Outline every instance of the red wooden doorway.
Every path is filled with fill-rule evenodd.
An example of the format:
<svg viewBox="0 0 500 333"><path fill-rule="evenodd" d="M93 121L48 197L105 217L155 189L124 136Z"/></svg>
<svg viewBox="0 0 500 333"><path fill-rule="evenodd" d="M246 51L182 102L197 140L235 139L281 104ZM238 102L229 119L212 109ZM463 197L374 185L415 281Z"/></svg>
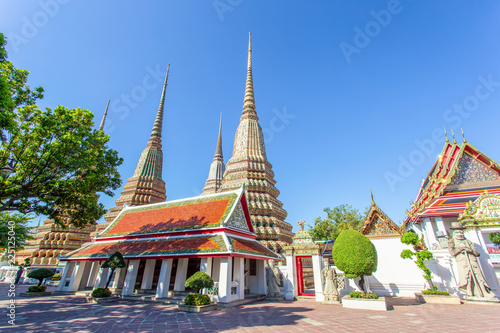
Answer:
<svg viewBox="0 0 500 333"><path fill-rule="evenodd" d="M296 256L297 283L298 291L297 289L298 296L311 296L311 297L315 296L314 281L314 275L312 261L312 256Z"/></svg>

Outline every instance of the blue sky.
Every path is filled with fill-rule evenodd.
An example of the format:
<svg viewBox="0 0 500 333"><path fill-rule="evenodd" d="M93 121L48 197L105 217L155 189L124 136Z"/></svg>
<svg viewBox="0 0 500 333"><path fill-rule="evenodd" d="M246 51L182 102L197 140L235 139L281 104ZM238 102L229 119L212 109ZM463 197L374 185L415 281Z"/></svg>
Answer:
<svg viewBox="0 0 500 333"><path fill-rule="evenodd" d="M460 143L462 126L467 140L493 159L500 161L498 124L500 120L500 3L493 1L472 2L468 1L253 1L245 0L189 1L83 1L71 0L10 1L0 0L0 31L7 35L9 58L16 67L30 70L30 85L42 85L46 92L40 107L81 107L95 112L97 127L109 98L111 102L106 131L111 137L110 144L125 160L119 170L124 181L131 176L151 131L161 92L161 85L167 64L171 64L166 100L163 139L164 164L163 173L169 200L198 195L203 188L216 145L219 113L223 112L223 146L225 162L231 157L234 136L242 109L245 82L248 32L252 32L254 84L257 110L265 136L268 159L273 165L281 200L288 213L287 221L298 229L296 222L302 219L311 224L316 216L324 216L323 208L348 203L361 211L370 204L370 188L378 205L397 223L403 220L410 201L415 198L421 181L441 151L444 141L442 128L453 129ZM113 207L121 189L112 197L100 197L107 208Z"/></svg>

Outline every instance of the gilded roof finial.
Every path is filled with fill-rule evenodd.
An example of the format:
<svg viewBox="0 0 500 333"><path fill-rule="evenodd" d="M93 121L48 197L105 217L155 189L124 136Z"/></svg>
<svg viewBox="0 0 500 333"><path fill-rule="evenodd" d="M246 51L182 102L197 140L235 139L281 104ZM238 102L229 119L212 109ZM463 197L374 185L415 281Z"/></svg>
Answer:
<svg viewBox="0 0 500 333"><path fill-rule="evenodd" d="M375 204L373 194L371 189L370 188L370 192L372 204Z"/></svg>
<svg viewBox="0 0 500 333"><path fill-rule="evenodd" d="M451 129L453 139L453 143L456 144L458 143L456 142L453 129Z"/></svg>
<svg viewBox="0 0 500 333"><path fill-rule="evenodd" d="M217 145L215 154L214 159L215 160L218 158L223 158L222 145L221 129L222 123L222 113L220 113L220 120L218 138Z"/></svg>
<svg viewBox="0 0 500 333"><path fill-rule="evenodd" d="M160 103L157 114L152 131L150 141L153 137L157 137L161 138L162 130L163 115L164 109L165 97L167 85L170 64L168 64L167 70L163 87Z"/></svg>
<svg viewBox="0 0 500 333"><path fill-rule="evenodd" d="M465 138L463 128L461 128L462 133L463 143L467 143L466 139Z"/></svg>
<svg viewBox="0 0 500 333"><path fill-rule="evenodd" d="M101 121L99 128L100 131L103 131L106 118L110 102L110 99L108 99L107 105Z"/></svg>
<svg viewBox="0 0 500 333"><path fill-rule="evenodd" d="M298 224L301 228L301 230L304 230L304 226L306 225L306 222L302 220L301 219L299 223L298 221Z"/></svg>
<svg viewBox="0 0 500 333"><path fill-rule="evenodd" d="M446 142L449 142L447 135L447 132L445 127L443 125L446 140Z"/></svg>
<svg viewBox="0 0 500 333"><path fill-rule="evenodd" d="M253 85L252 62L251 36L251 33L249 33L248 59L247 68L247 77L245 91L243 111L242 116L256 117L255 102Z"/></svg>

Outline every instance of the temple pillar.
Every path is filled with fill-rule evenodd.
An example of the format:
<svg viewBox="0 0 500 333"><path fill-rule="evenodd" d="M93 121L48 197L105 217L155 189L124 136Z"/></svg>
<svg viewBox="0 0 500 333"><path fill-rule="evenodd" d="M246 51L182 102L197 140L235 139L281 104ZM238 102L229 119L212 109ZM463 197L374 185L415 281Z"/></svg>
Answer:
<svg viewBox="0 0 500 333"><path fill-rule="evenodd" d="M141 286L141 290L148 290L152 288L152 285L154 272L156 261L156 259L148 259L150 260L146 260L146 263L143 277Z"/></svg>
<svg viewBox="0 0 500 333"><path fill-rule="evenodd" d="M161 268L159 276L158 284L156 294L156 298L164 298L168 297L168 294L170 283L171 274L173 259L163 259Z"/></svg>
<svg viewBox="0 0 500 333"><path fill-rule="evenodd" d="M218 296L219 302L226 303L231 302L231 286L232 280L231 282L232 268L232 257L222 257L220 260L219 278L218 291Z"/></svg>
<svg viewBox="0 0 500 333"><path fill-rule="evenodd" d="M207 275L211 276L212 268L212 258L202 258L201 261L200 267L200 271L202 271L206 273Z"/></svg>
<svg viewBox="0 0 500 333"><path fill-rule="evenodd" d="M177 270L176 274L174 287L174 291L185 291L185 283L187 274L188 264L188 258L180 258L182 259L178 259Z"/></svg>
<svg viewBox="0 0 500 333"><path fill-rule="evenodd" d="M424 218L424 238L426 238L428 248L431 249L435 248L435 245L439 243L436 237L436 236L432 222L429 218Z"/></svg>
<svg viewBox="0 0 500 333"><path fill-rule="evenodd" d="M89 277L91 272L91 269L93 265L93 262L85 262L86 264L82 274L80 285L79 284L78 290L86 290L86 287L89 281Z"/></svg>
<svg viewBox="0 0 500 333"><path fill-rule="evenodd" d="M316 301L320 302L324 302L324 298L322 286L321 273L322 268L321 257L318 255L313 255L312 257L313 271L314 280L315 292Z"/></svg>
<svg viewBox="0 0 500 333"><path fill-rule="evenodd" d="M108 277L109 272L109 268L104 268L101 266L94 285L94 289L99 287L104 288L106 285Z"/></svg>
<svg viewBox="0 0 500 333"><path fill-rule="evenodd" d="M267 295L266 273L266 261L264 260L257 260L257 264L258 290L258 294L263 294Z"/></svg>
<svg viewBox="0 0 500 333"><path fill-rule="evenodd" d="M117 289L122 288L123 286L127 271L125 266L124 268L118 268L115 273L115 277L113 281L112 288Z"/></svg>
<svg viewBox="0 0 500 333"><path fill-rule="evenodd" d="M128 267L127 272L122 290L122 295L125 296L132 295L134 291L135 284L137 276L140 260L130 260L129 263Z"/></svg>
<svg viewBox="0 0 500 333"><path fill-rule="evenodd" d="M239 300L244 299L245 281L244 268L244 258L240 258L236 257L235 259L234 257L234 269L233 267L234 273L233 271L234 280L238 283L237 294Z"/></svg>
<svg viewBox="0 0 500 333"><path fill-rule="evenodd" d="M101 264L101 262L99 261L94 261L93 263L92 261L92 266L89 278L86 286L88 287L92 287L93 289Z"/></svg>
<svg viewBox="0 0 500 333"><path fill-rule="evenodd" d="M82 262L77 262L73 271L70 284L68 288L71 291L77 291L80 286L84 271L86 267L89 262L85 261L80 261Z"/></svg>
<svg viewBox="0 0 500 333"><path fill-rule="evenodd" d="M71 277L72 271L73 271L75 266L75 262L69 261L68 261L63 271L60 282L57 288L57 291L62 291L65 286L66 279Z"/></svg>
<svg viewBox="0 0 500 333"><path fill-rule="evenodd" d="M287 300L294 300L294 299L297 295L297 290L296 285L297 287L296 267L296 263L293 255L288 255L290 256L286 256L287 268L287 281L285 281L285 291L284 298Z"/></svg>

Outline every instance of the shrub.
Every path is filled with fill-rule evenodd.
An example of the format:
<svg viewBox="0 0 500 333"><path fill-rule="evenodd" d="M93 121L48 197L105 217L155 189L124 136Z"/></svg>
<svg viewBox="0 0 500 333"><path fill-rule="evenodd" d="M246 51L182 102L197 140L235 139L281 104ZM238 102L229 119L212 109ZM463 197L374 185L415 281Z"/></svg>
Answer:
<svg viewBox="0 0 500 333"><path fill-rule="evenodd" d="M377 270L377 253L374 245L366 236L357 231L348 229L342 231L336 240L332 249L332 254L333 260L338 269L344 272L344 275L348 278L352 278L361 277L360 286L364 292L364 275L368 276Z"/></svg>
<svg viewBox="0 0 500 333"><path fill-rule="evenodd" d="M29 286L27 290L29 292L45 292L46 290L46 286Z"/></svg>
<svg viewBox="0 0 500 333"><path fill-rule="evenodd" d="M490 233L488 237L491 242L497 246L500 246L500 233L496 232L498 233Z"/></svg>
<svg viewBox="0 0 500 333"><path fill-rule="evenodd" d="M55 274L54 273L52 270L45 268L41 268L33 271L28 274L27 277L30 278L39 280L39 282L38 286L40 286L44 279L50 277L51 277Z"/></svg>
<svg viewBox="0 0 500 333"><path fill-rule="evenodd" d="M92 297L110 297L111 295L111 291L107 288L98 287L93 290L91 294Z"/></svg>
<svg viewBox="0 0 500 333"><path fill-rule="evenodd" d="M104 268L111 268L111 272L107 281L105 288L108 288L110 282L114 272L117 268L122 268L126 267L126 263L124 259L122 254L117 250L105 261L101 267Z"/></svg>
<svg viewBox="0 0 500 333"><path fill-rule="evenodd" d="M431 289L427 289L422 291L423 294L426 295L438 295L447 296L451 295L448 292L444 291L439 291L437 286L433 286L433 288Z"/></svg>
<svg viewBox="0 0 500 333"><path fill-rule="evenodd" d="M201 293L198 293L194 294L190 294L186 297L184 301L186 305L194 305L196 306L207 305L211 303L209 296L200 294Z"/></svg>
<svg viewBox="0 0 500 333"><path fill-rule="evenodd" d="M61 274L59 273L57 273L52 276L52 281L60 281L61 277Z"/></svg>
<svg viewBox="0 0 500 333"><path fill-rule="evenodd" d="M356 291L354 291L350 293L350 297L352 298L356 298L373 299L378 299L378 295L377 295L374 293L368 293Z"/></svg>
<svg viewBox="0 0 500 333"><path fill-rule="evenodd" d="M186 280L185 285L186 288L189 288L199 292L201 290L206 288L207 289L211 288L214 286L214 282L212 278L204 272L203 271L199 271L199 272L194 273L191 277Z"/></svg>
<svg viewBox="0 0 500 333"><path fill-rule="evenodd" d="M422 270L424 279L427 281L432 290L434 286L432 282L432 278L431 271L425 263L425 260L433 259L433 255L426 247L423 238L423 234L420 239L417 234L413 232L406 232L401 238L401 243L413 246L413 251L408 249L403 250L400 255L402 259L412 259L415 257L414 261L418 267Z"/></svg>

